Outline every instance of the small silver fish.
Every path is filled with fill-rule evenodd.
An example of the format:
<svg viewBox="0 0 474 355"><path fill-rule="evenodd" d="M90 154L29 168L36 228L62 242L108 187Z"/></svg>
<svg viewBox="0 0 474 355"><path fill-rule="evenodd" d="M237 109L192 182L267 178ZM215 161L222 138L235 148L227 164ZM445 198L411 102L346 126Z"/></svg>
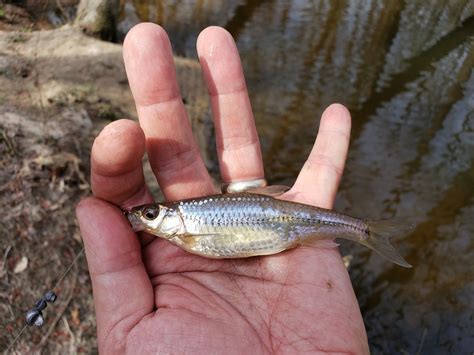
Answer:
<svg viewBox="0 0 474 355"><path fill-rule="evenodd" d="M343 238L355 241L377 252L389 260L403 267L411 267L389 243L388 237L410 229L389 221L372 222L348 216L334 211L303 204L276 199L270 196L246 192L208 196L172 202L139 206L126 213L134 231L144 231L165 239L191 253L210 258L241 258L254 256L275 254L300 245L309 245L317 241Z"/></svg>

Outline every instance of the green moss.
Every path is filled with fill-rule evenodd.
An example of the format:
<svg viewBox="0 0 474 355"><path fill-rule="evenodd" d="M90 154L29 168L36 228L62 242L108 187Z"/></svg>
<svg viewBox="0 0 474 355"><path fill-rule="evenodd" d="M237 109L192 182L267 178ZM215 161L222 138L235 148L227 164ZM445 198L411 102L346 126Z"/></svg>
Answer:
<svg viewBox="0 0 474 355"><path fill-rule="evenodd" d="M15 43L22 43L27 41L27 37L26 37L20 33L15 33L8 39L12 42Z"/></svg>
<svg viewBox="0 0 474 355"><path fill-rule="evenodd" d="M117 119L117 114L114 110L113 106L107 103L100 103L98 106L98 117L102 119L110 120L112 121Z"/></svg>

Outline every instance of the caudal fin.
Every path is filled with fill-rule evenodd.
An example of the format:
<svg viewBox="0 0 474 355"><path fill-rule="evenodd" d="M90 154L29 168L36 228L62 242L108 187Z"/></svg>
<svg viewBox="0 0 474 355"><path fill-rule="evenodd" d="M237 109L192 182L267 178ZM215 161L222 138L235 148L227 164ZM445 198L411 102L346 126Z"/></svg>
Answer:
<svg viewBox="0 0 474 355"><path fill-rule="evenodd" d="M413 229L413 227L409 225L405 225L392 221L380 221L372 222L368 221L369 235L365 240L359 242L375 251L390 261L403 267L410 268L412 267L397 251L390 243L389 240L390 236L406 233Z"/></svg>

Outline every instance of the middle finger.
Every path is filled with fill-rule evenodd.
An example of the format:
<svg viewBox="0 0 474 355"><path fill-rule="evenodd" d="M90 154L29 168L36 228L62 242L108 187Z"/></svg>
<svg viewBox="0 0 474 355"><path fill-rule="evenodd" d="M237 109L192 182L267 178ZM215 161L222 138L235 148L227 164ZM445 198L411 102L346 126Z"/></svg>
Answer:
<svg viewBox="0 0 474 355"><path fill-rule="evenodd" d="M157 25L146 23L135 26L128 34L124 42L124 56L125 66L136 105L140 123L145 133L147 142L147 151L152 168L165 197L169 200L212 194L214 190L212 183L193 136L190 123L180 94L176 76L172 52L168 37L163 29Z"/></svg>

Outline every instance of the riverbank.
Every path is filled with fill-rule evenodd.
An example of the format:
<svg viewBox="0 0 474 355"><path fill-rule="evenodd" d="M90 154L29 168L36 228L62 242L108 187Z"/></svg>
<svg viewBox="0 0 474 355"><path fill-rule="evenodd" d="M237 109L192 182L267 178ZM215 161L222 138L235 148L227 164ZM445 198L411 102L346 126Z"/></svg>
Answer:
<svg viewBox="0 0 474 355"><path fill-rule="evenodd" d="M51 286L81 249L82 244L75 220L74 209L76 202L82 197L90 194L89 177L89 151L94 138L107 123L120 118L137 119L122 60L122 46L88 37L75 27L66 26L59 29L34 31L0 31L0 136L1 166L0 187L1 191L0 206L3 212L0 221L1 242L3 254L0 267L0 302L3 316L0 322L0 349L4 350L24 324L23 312ZM90 285L85 261L82 257L60 288L58 303L45 310L46 324L42 329L28 328L14 347L19 354L39 350L51 353L92 352L96 350L95 321ZM196 61L176 57L176 66L183 96L198 140L203 147L211 138L211 125L206 91L202 83L199 65ZM147 168L146 175L154 194L159 198L160 193L151 173ZM213 166L210 154L205 152L207 164Z"/></svg>

